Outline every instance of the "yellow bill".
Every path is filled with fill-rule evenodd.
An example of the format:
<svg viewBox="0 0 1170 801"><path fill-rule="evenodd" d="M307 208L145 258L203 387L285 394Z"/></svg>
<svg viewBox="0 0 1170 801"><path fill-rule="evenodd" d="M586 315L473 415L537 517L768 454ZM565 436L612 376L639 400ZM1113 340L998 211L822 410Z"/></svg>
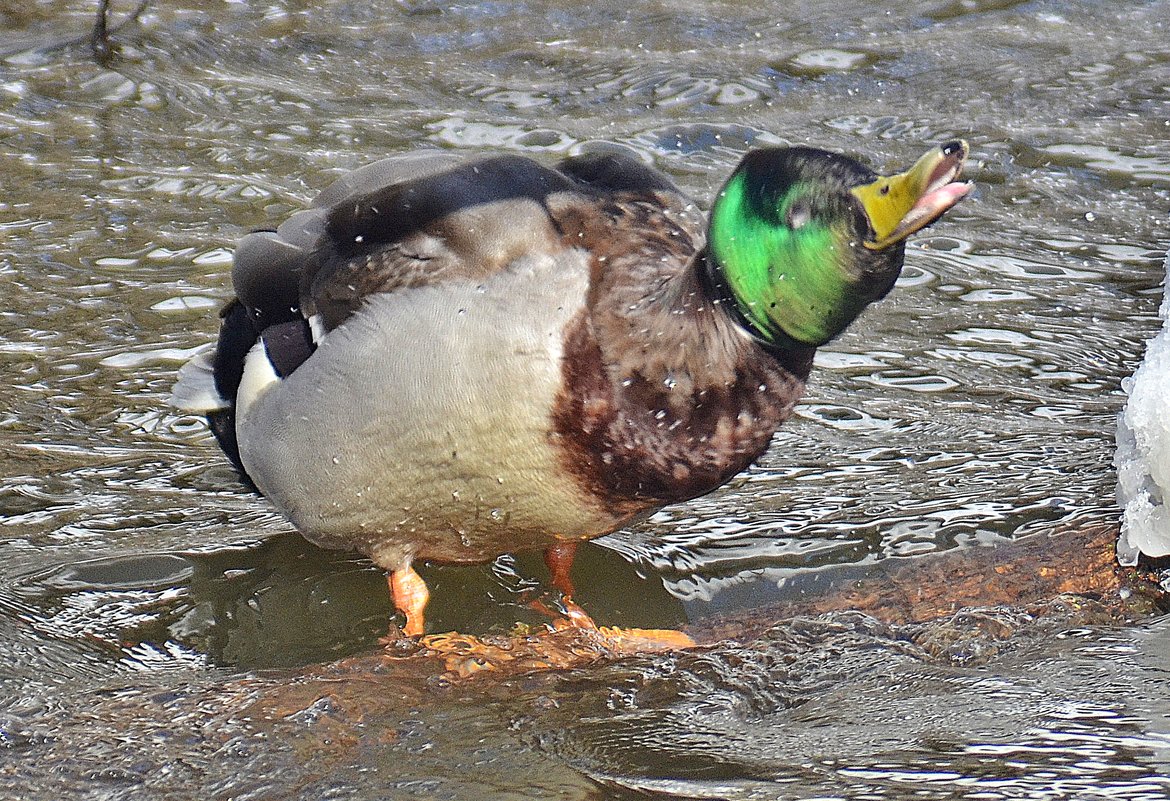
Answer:
<svg viewBox="0 0 1170 801"><path fill-rule="evenodd" d="M862 204L869 219L874 236L864 242L865 248L880 250L900 242L935 221L973 189L973 183L957 181L969 151L969 145L963 140L955 140L934 148L919 159L915 165L905 172L890 176L881 176L871 183L850 190Z"/></svg>

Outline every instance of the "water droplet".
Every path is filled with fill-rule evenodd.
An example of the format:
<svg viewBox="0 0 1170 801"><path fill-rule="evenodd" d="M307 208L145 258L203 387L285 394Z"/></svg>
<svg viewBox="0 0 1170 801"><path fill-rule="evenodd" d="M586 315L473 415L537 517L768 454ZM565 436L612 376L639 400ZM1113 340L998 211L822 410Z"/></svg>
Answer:
<svg viewBox="0 0 1170 801"><path fill-rule="evenodd" d="M489 515L493 520L500 520L505 516L502 510L498 508L494 508L490 510Z"/></svg>
<svg viewBox="0 0 1170 801"><path fill-rule="evenodd" d="M340 457L336 455L332 457L332 462L335 466L336 465L340 464Z"/></svg>

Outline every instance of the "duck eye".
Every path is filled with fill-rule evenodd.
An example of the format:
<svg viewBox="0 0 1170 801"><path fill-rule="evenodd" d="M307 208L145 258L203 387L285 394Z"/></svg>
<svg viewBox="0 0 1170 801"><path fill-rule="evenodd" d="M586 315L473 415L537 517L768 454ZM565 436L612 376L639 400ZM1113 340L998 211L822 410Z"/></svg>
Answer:
<svg viewBox="0 0 1170 801"><path fill-rule="evenodd" d="M810 206L805 202L801 201L797 201L790 206L787 213L787 224L790 229L797 230L804 226L811 220L812 214Z"/></svg>

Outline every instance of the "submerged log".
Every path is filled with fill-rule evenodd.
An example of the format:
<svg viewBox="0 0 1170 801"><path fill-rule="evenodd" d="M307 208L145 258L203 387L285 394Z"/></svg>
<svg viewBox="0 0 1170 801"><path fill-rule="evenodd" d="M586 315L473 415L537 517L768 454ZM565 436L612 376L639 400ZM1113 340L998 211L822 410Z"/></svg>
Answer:
<svg viewBox="0 0 1170 801"><path fill-rule="evenodd" d="M699 648L730 640L747 643L773 626L787 620L849 610L863 613L888 624L922 623L945 618L963 610L1014 606L1042 616L1047 608L1065 611L1080 598L1088 601L1085 624L1112 624L1132 621L1157 612L1166 599L1159 587L1138 571L1120 568L1115 558L1116 524L1094 522L1076 526L1066 526L998 546L964 548L929 556L883 560L868 567L864 576L845 583L831 581L806 592L798 599L699 622L685 630ZM334 681L373 675L444 684L470 679L499 680L537 670L565 669L676 647L670 640L629 636L603 629L560 628L479 637L454 633L388 641L384 650L354 657L304 673L302 679L312 684L316 678Z"/></svg>
<svg viewBox="0 0 1170 801"><path fill-rule="evenodd" d="M1116 561L1117 524L1093 521L1082 525L1067 525L992 547L964 548L933 555L881 561L872 566L865 577L847 585L830 585L820 594L808 594L798 602L780 604L715 621L693 636L702 642L749 638L781 619L850 609L863 612L888 623L917 623L936 619L966 608L1005 606L1024 607L1046 603L1060 596L1083 596L1100 602L1115 614L1119 623L1161 612L1167 597L1145 572L1120 567Z"/></svg>

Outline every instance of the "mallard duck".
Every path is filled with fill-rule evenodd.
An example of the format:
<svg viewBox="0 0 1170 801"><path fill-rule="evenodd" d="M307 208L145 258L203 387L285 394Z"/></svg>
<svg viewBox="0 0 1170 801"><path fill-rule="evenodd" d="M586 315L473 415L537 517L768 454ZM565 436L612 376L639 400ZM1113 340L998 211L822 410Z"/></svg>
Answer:
<svg viewBox="0 0 1170 801"><path fill-rule="evenodd" d="M173 401L178 407L206 414L219 444L240 472L310 540L324 547L356 549L385 570L408 636L423 634L427 593L412 561L477 562L525 549L544 549L558 586L571 591L568 571L574 543L608 533L671 503L709 493L759 458L801 395L817 348L842 332L866 306L888 294L902 270L905 238L939 218L971 190L957 179L969 148L953 141L931 149L904 173L884 177L845 155L804 147L776 147L749 151L716 196L708 222L665 175L623 154L596 154L567 158L551 168L517 155L469 158L435 150L385 159L344 176L274 230L247 234L236 249L232 276L236 297L224 308L217 346L182 368Z"/></svg>

